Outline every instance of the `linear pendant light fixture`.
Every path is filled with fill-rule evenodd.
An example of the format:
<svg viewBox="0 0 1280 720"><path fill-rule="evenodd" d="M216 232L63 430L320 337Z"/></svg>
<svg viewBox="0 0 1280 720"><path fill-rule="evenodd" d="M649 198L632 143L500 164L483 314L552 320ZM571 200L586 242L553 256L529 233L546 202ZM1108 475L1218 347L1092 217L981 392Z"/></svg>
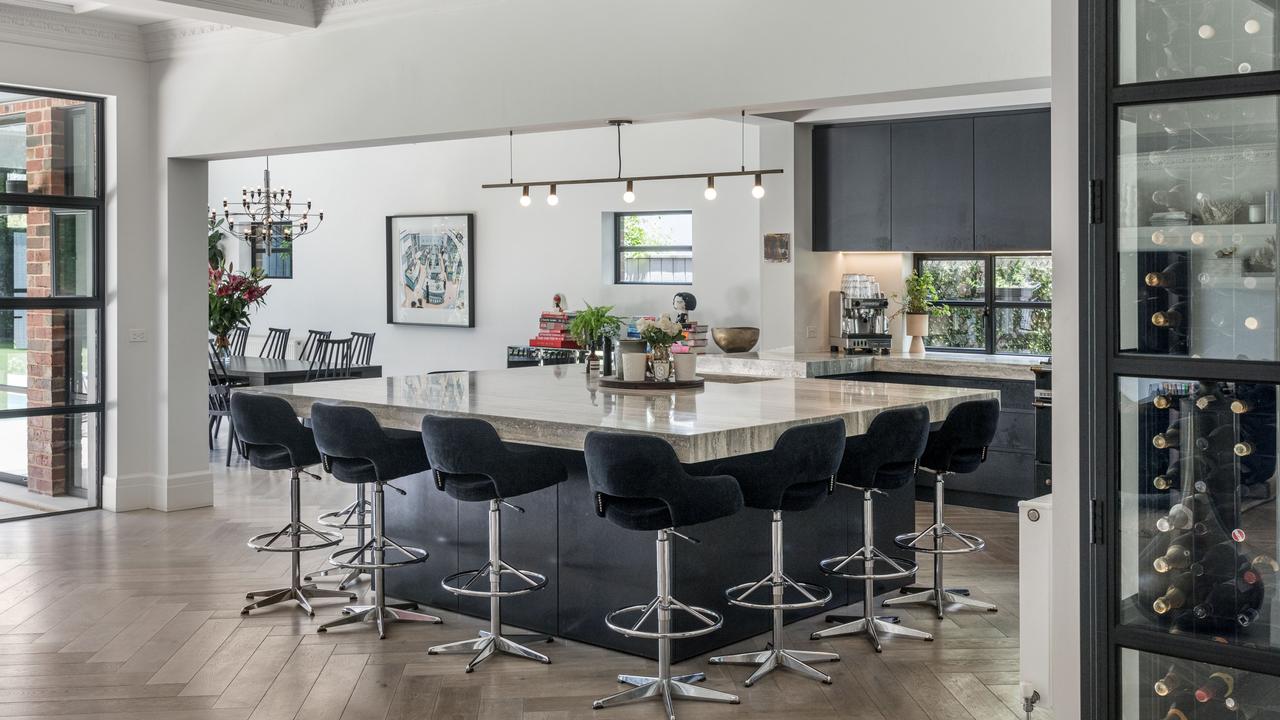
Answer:
<svg viewBox="0 0 1280 720"><path fill-rule="evenodd" d="M706 179L704 197L708 200L714 200L718 195L715 183L716 178L728 177L753 176L752 196L757 199L764 198L763 175L781 174L785 171L780 168L748 170L745 166L745 109L741 113L741 141L742 163L738 171L727 171L638 176L623 176L622 171L622 152L621 127L631 124L631 120L612 120L608 123L617 129L618 173L616 177L549 180L515 180L513 169L513 131L509 131L509 182L482 184L483 189L521 188L520 205L526 208L532 204L529 192L531 187L548 187L546 202L555 207L559 202L557 186L617 183L622 183L626 187L621 197L625 203L632 204L636 200L635 184L645 182L692 179Z"/></svg>

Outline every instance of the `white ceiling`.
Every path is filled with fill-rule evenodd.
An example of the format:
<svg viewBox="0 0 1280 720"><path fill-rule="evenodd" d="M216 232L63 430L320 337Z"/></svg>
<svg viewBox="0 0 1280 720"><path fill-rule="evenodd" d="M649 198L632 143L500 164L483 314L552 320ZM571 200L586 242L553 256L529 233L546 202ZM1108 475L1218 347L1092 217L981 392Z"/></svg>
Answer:
<svg viewBox="0 0 1280 720"><path fill-rule="evenodd" d="M74 15L130 24L139 26L165 20L176 19L176 15L135 8L116 6L112 3L90 0L0 0L0 5L6 5L46 11L62 14Z"/></svg>

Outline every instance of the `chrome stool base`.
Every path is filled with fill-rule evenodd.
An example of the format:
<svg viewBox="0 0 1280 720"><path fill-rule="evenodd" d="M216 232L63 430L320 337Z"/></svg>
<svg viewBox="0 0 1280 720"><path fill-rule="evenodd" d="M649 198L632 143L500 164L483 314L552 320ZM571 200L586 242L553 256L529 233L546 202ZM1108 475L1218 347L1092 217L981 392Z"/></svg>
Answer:
<svg viewBox="0 0 1280 720"><path fill-rule="evenodd" d="M934 638L930 633L896 624L900 620L896 617L872 617L859 618L834 627L815 632L810 637L814 640L865 633L877 653L882 652L881 634L907 637L931 642ZM841 616L830 616L829 620Z"/></svg>
<svg viewBox="0 0 1280 720"><path fill-rule="evenodd" d="M967 595L944 588L927 588L910 594L884 600L882 606L889 607L910 604L927 604L938 608L938 617L942 618L944 609L949 605L957 605L968 608L983 610L990 612L998 612L998 608L993 604L971 598ZM904 588L908 592L911 588Z"/></svg>
<svg viewBox="0 0 1280 720"><path fill-rule="evenodd" d="M470 673L482 662L496 654L501 653L532 660L547 664L552 663L547 656L537 652L516 641L515 637L524 642L553 642L553 637L545 635L523 635L509 636L495 635L488 631L480 631L480 637L431 647L427 651L429 655L468 652L475 652L474 656L466 666L465 672Z"/></svg>
<svg viewBox="0 0 1280 720"><path fill-rule="evenodd" d="M636 686L593 702L593 709L601 709L644 700L662 699L668 720L675 720L674 701L683 700L736 704L740 702L738 696L694 685L685 679L702 680L706 677L701 673L664 679L637 676L619 675L619 681ZM632 681L645 681L642 685Z"/></svg>
<svg viewBox="0 0 1280 720"><path fill-rule="evenodd" d="M828 684L832 684L832 678L807 664L811 662L836 662L841 659L837 653L780 649L774 648L763 651L713 657L707 661L712 664L729 664L758 665L757 670L743 683L747 687L751 687L761 678L775 669L786 669L796 672L805 677Z"/></svg>
<svg viewBox="0 0 1280 720"><path fill-rule="evenodd" d="M408 602L402 603L385 603L380 605L369 605L349 606L343 609L344 616L320 626L317 631L324 632L331 628L344 625L371 622L376 624L380 639L385 639L385 625L389 622L423 622L437 624L444 622L441 618L416 611L418 607L417 603Z"/></svg>
<svg viewBox="0 0 1280 720"><path fill-rule="evenodd" d="M263 608L284 602L295 601L299 609L303 610L308 616L315 616L309 600L316 599L340 598L350 601L355 600L355 593L337 590L319 589L313 584L301 585L271 590L249 592L245 595L247 599L263 598L245 606L241 611L241 615L249 615L251 610Z"/></svg>

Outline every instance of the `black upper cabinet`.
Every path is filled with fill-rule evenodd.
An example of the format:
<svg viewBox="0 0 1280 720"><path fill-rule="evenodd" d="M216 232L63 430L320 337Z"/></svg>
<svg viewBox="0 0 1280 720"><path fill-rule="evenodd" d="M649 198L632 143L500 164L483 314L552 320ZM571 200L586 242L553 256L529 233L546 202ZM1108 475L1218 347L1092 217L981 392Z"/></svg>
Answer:
<svg viewBox="0 0 1280 720"><path fill-rule="evenodd" d="M974 122L974 207L975 249L979 251L1050 250L1050 132L1049 111L1041 111L975 117Z"/></svg>
<svg viewBox="0 0 1280 720"><path fill-rule="evenodd" d="M891 249L890 199L891 173L890 124L869 124L865 125L820 126L813 129L814 250L845 250L886 251Z"/></svg>
<svg viewBox="0 0 1280 720"><path fill-rule="evenodd" d="M898 251L972 251L974 247L974 191L973 180L974 158L974 119L969 117L895 123L892 126L892 247Z"/></svg>

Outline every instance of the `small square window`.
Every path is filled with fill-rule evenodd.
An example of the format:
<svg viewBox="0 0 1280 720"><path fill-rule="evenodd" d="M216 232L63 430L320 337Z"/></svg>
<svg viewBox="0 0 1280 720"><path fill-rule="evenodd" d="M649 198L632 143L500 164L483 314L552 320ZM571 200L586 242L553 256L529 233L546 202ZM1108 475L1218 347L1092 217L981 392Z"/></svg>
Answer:
<svg viewBox="0 0 1280 720"><path fill-rule="evenodd" d="M658 211L660 212L620 213L615 214L615 284L668 284L687 285L693 283L693 258L692 213L688 211Z"/></svg>

